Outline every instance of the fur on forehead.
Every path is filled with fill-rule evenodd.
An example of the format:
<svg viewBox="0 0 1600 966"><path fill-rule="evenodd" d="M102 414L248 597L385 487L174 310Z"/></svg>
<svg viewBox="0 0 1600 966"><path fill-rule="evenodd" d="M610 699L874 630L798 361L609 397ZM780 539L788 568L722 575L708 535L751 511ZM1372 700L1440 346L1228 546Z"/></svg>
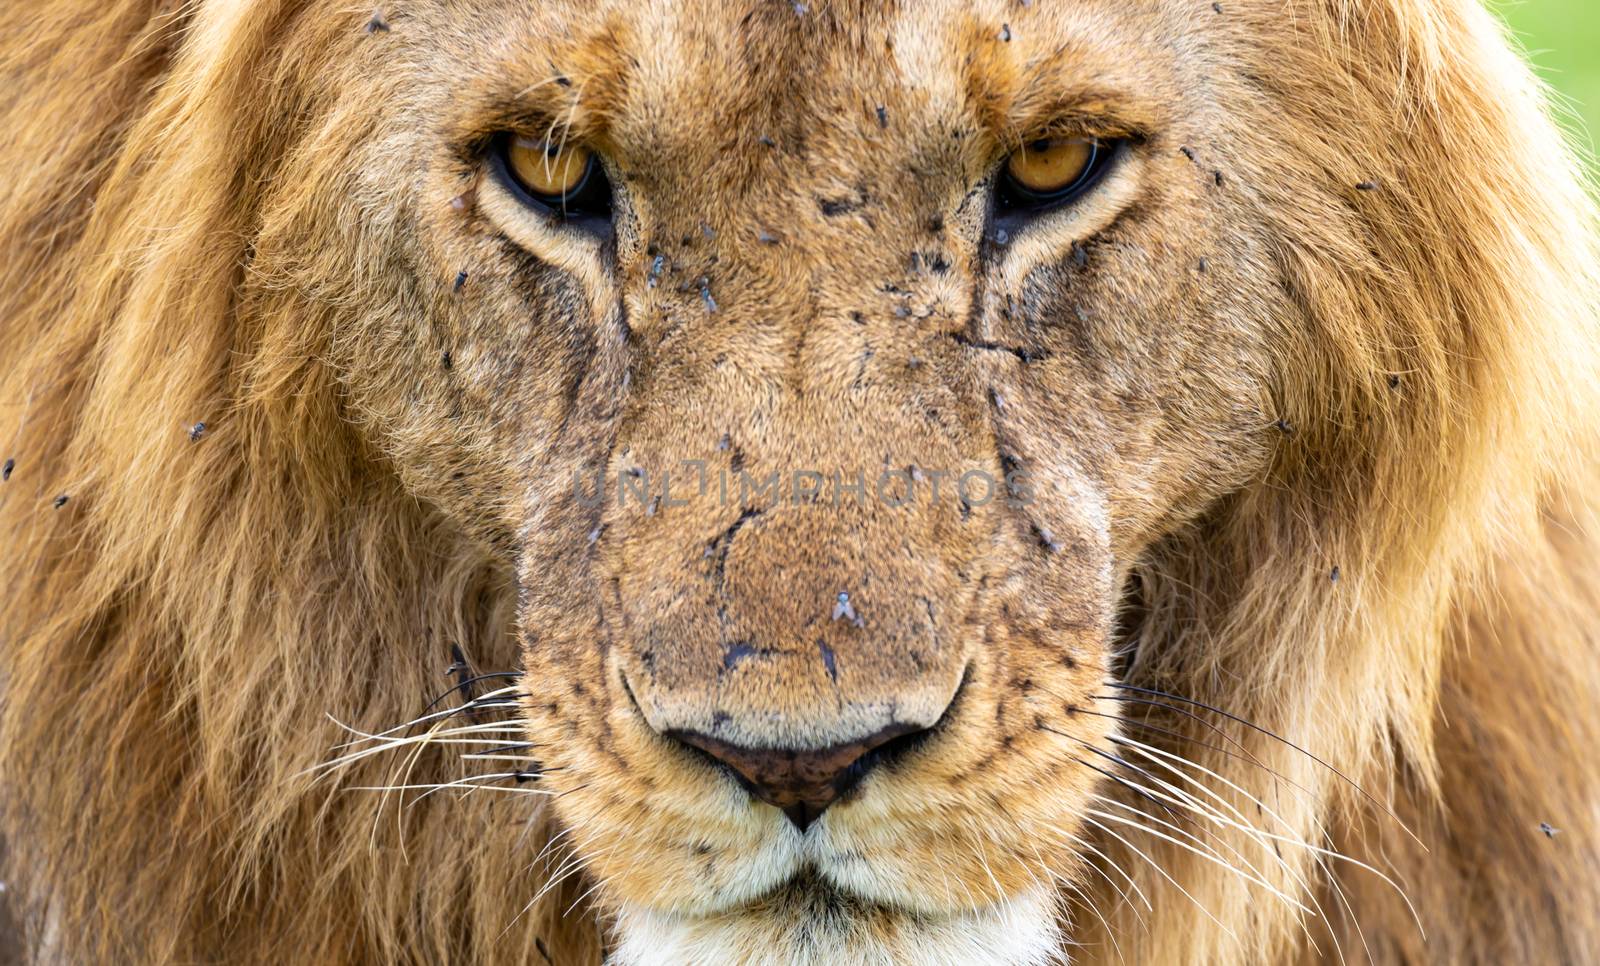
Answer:
<svg viewBox="0 0 1600 966"><path fill-rule="evenodd" d="M742 4L601 4L598 11L543 5L534 16L507 20L491 44L473 50L473 79L452 133L462 143L507 127L589 142L642 165L659 159L661 148L705 143L705 132L764 132L803 128L812 119L850 109L859 129L938 130L970 125L974 149L987 154L1037 137L1059 134L1108 137L1139 136L1160 124L1165 101L1157 94L1177 81L1156 58L1139 55L1147 43L1111 9L1044 12L1026 8L986 10L962 3L876 4L853 10L824 2L799 13L779 2ZM708 86L701 73L718 78Z"/></svg>

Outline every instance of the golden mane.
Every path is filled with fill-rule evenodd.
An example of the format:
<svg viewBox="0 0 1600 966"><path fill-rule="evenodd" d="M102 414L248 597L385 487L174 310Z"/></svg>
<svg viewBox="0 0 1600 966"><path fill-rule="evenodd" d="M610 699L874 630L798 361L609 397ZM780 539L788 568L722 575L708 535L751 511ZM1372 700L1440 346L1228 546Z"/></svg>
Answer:
<svg viewBox="0 0 1600 966"><path fill-rule="evenodd" d="M6 77L27 77L4 109L15 133L4 152L18 174L6 184L0 235L8 287L0 302L8 455L16 460L0 508L11 551L3 593L5 841L14 879L36 902L22 911L35 941L49 930L59 957L81 962L282 961L436 962L538 959L538 943L571 960L594 955L595 927L563 915L575 892L524 909L542 881L530 858L544 834L510 796L434 796L402 809L392 796L336 794L305 773L349 736L328 717L373 732L408 719L452 682L444 674L454 642L485 668L515 667L506 580L478 549L429 518L349 429L314 335L250 303L251 243L260 233L286 230L259 206L260 189L307 134L319 87L313 70L286 53L345 31L346 20L298 3L178 4L48 2L28 14L38 22L0 51ZM458 779L445 756L423 755L412 781ZM391 760L356 769L350 785L383 785L393 779ZM528 856L495 842L533 842ZM259 95L263 73L279 95Z"/></svg>
<svg viewBox="0 0 1600 966"><path fill-rule="evenodd" d="M15 14L0 48L0 75L10 78L0 204L0 458L15 460L0 490L0 682L0 839L30 941L64 962L598 962L604 937L576 882L540 893L562 858L560 840L521 796L436 795L402 806L394 796L346 794L310 774L350 727L373 733L410 719L444 688L453 643L485 670L517 667L510 578L484 549L421 505L357 432L325 358L334 334L316 321L317 301L359 294L300 293L293 313L256 250L357 261L360 245L404 245L391 231L329 238L297 220L274 177L333 179L317 151L386 105L334 103L323 96L321 51L354 50L367 15L289 0L242 4L45 0ZM1297 0L1292 6L1224 0L1234 24L1226 48L1259 114L1217 119L1256 152L1218 162L1280 244L1239 255L1279 269L1313 330L1283 326L1285 449L1272 477L1160 545L1142 565L1131 683L1202 699L1294 740L1384 801L1379 809L1309 757L1246 728L1193 760L1247 788L1265 765L1307 792L1272 804L1303 837L1382 866L1401 882L1427 935L1393 913L1390 887L1356 870L1330 878L1309 855L1261 873L1276 889L1313 896L1345 954L1456 961L1600 960L1600 714L1600 572L1595 555L1597 276L1592 202L1529 74L1475 3L1418 0ZM1181 849L1155 841L1144 847L1167 876L1111 840L1103 845L1162 916L1137 903L1074 917L1089 960L1113 939L1130 962L1252 962L1304 949L1307 922ZM430 748L413 764L416 783L459 779L455 757ZM340 785L389 784L393 760L355 764ZM1209 743L1201 722L1176 715L1161 726ZM1328 566L1306 569L1307 546Z"/></svg>

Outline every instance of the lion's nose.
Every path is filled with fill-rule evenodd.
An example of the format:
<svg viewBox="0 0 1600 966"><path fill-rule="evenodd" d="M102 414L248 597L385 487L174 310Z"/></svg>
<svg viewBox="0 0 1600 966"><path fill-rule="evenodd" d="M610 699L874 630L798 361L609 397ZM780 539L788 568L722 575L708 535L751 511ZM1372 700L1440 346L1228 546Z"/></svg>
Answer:
<svg viewBox="0 0 1600 966"><path fill-rule="evenodd" d="M870 770L907 750L927 735L931 728L911 723L894 723L861 738L815 750L743 747L693 731L671 731L666 735L700 750L729 767L754 796L780 809L802 833L831 804L857 784Z"/></svg>

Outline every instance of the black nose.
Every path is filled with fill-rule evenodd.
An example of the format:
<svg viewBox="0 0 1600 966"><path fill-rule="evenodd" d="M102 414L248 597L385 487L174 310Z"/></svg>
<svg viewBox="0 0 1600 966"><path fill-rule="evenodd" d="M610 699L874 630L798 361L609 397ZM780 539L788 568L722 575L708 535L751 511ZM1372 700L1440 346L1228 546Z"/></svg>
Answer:
<svg viewBox="0 0 1600 966"><path fill-rule="evenodd" d="M728 767L754 796L780 809L799 830L803 831L829 806L862 779L870 769L902 753L925 737L930 730L921 724L896 723L862 738L816 750L799 750L780 748L748 748L695 732L673 731L668 736L699 749Z"/></svg>

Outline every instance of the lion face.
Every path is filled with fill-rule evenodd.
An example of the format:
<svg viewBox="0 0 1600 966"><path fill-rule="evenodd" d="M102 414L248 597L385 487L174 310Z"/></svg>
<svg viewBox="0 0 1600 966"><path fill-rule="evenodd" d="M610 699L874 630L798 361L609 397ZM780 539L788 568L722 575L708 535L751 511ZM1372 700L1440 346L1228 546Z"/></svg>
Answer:
<svg viewBox="0 0 1600 966"><path fill-rule="evenodd" d="M982 948L1026 961L1058 947L1056 896L1078 874L1085 824L1094 818L1120 705L1107 696L1130 573L1141 551L1262 471L1286 428L1272 408L1274 359L1287 340L1265 250L1224 172L1243 145L1206 126L1218 98L1204 62L1169 57L1207 15L1167 5L910 3L879 11L817 3L512 4L462 20L454 4L411 5L406 32L438 46L393 53L409 67L404 82L351 79L349 97L388 104L352 141L345 174L306 189L341 192L351 250L390 260L404 286L343 310L332 355L364 432L417 496L438 506L516 575L527 735L573 849L619 924L623 960L799 949L806 955ZM1018 160L1062 144L1093 145L1093 176L1065 197L1015 197ZM302 269L332 292L351 291L350 267L334 262Z"/></svg>

